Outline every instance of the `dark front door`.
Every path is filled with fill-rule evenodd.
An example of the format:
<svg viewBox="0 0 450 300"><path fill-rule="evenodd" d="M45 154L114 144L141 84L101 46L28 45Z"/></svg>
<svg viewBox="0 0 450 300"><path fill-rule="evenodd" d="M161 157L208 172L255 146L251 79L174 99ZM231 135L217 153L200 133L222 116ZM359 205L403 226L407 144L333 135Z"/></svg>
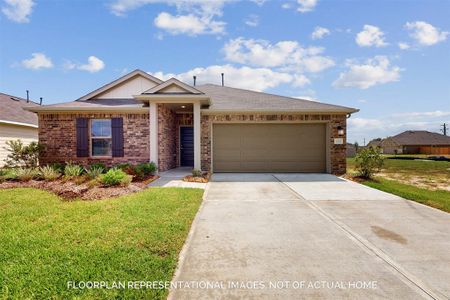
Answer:
<svg viewBox="0 0 450 300"><path fill-rule="evenodd" d="M194 166L194 148L193 137L194 139L193 132L193 127L180 127L180 165L183 166Z"/></svg>

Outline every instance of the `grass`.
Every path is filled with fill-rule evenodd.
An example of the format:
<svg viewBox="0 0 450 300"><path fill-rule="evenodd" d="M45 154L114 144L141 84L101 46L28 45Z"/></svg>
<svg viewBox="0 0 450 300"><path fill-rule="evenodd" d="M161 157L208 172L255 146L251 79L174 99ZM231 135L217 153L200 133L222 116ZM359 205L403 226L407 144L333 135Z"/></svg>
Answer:
<svg viewBox="0 0 450 300"><path fill-rule="evenodd" d="M98 281L114 282L122 281L170 281L176 267L178 255L200 204L203 191L198 189L152 188L141 192L113 199L98 201L83 201L63 202L56 196L48 192L34 189L20 189L0 190L0 299L51 299L81 298L86 299L137 298L164 299L167 295L167 290L145 289L67 289L67 281Z"/></svg>
<svg viewBox="0 0 450 300"><path fill-rule="evenodd" d="M383 191L397 195L403 198L415 201L447 212L450 212L450 192L442 190L431 191L428 189L420 188L395 181L381 178L377 178L375 181L371 180L363 181L363 184Z"/></svg>
<svg viewBox="0 0 450 300"><path fill-rule="evenodd" d="M362 184L397 195L401 197L443 210L450 213L450 191L442 189L449 186L450 178L450 162L440 161L405 160L385 159L383 168L379 174L375 176L375 180L369 180L361 182ZM354 158L347 158L348 168L348 173L351 175L355 174L355 162Z"/></svg>

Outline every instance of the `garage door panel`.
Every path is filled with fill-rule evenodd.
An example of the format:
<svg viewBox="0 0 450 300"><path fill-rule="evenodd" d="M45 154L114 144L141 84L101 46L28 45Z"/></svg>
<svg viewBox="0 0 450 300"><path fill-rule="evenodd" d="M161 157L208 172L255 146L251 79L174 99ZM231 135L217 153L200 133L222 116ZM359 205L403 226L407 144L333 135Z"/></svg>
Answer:
<svg viewBox="0 0 450 300"><path fill-rule="evenodd" d="M326 172L326 129L325 124L213 124L213 167L215 172Z"/></svg>

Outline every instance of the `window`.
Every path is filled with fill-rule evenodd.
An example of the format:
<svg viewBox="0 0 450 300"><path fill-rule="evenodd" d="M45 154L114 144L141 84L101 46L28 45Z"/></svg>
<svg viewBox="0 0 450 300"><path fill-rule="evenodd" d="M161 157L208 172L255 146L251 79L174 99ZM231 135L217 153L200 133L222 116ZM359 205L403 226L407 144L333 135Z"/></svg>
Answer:
<svg viewBox="0 0 450 300"><path fill-rule="evenodd" d="M111 130L111 119L92 119L91 122L90 132L91 134L91 156L111 156L112 141Z"/></svg>

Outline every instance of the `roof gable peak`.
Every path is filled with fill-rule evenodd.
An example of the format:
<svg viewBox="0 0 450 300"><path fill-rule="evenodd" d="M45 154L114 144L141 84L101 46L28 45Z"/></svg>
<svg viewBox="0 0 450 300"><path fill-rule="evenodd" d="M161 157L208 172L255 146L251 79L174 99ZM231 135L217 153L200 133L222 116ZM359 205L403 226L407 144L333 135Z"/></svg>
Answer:
<svg viewBox="0 0 450 300"><path fill-rule="evenodd" d="M158 85L143 92L142 94L204 94L201 91L175 78L171 78L166 81Z"/></svg>

